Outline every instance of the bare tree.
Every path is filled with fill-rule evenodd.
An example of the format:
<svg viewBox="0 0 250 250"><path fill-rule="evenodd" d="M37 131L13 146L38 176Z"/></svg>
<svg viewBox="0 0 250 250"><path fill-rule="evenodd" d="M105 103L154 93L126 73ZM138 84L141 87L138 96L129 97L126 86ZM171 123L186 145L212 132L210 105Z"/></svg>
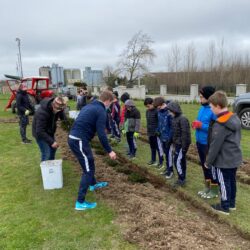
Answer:
<svg viewBox="0 0 250 250"><path fill-rule="evenodd" d="M119 77L118 74L118 70L113 69L113 67L109 65L106 65L103 70L103 75L105 82L108 86L115 87L118 82Z"/></svg>
<svg viewBox="0 0 250 250"><path fill-rule="evenodd" d="M118 63L118 66L121 72L124 72L128 77L129 82L131 83L135 81L140 75L141 74L148 71L148 67L147 69L148 63L152 63L154 56L155 58L155 54L151 46L153 42L149 36L141 31L138 31L132 38L129 42L128 41L127 47L120 56L120 59Z"/></svg>
<svg viewBox="0 0 250 250"><path fill-rule="evenodd" d="M186 82L189 84L190 84L190 75L197 70L196 61L196 57L197 55L195 47L193 42L192 42L187 46L184 57L184 71L186 72L187 76Z"/></svg>
<svg viewBox="0 0 250 250"><path fill-rule="evenodd" d="M208 71L212 72L214 70L216 61L216 48L215 43L214 41L210 41L208 46L207 55L207 65Z"/></svg>
<svg viewBox="0 0 250 250"><path fill-rule="evenodd" d="M219 46L218 61L218 65L220 76L220 78L219 76L221 86L224 87L224 82L225 66L225 53L224 42L224 38L222 38L220 43Z"/></svg>
<svg viewBox="0 0 250 250"><path fill-rule="evenodd" d="M178 74L180 70L181 60L181 51L177 43L176 43L172 45L171 51L171 55L174 68L175 74L175 84L177 95L178 93Z"/></svg>

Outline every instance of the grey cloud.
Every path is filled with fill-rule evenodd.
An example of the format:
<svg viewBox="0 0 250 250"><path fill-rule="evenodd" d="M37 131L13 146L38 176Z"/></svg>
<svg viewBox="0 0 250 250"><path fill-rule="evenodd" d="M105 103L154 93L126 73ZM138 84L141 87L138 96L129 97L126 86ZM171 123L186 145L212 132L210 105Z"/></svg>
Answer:
<svg viewBox="0 0 250 250"><path fill-rule="evenodd" d="M21 42L24 68L25 72L32 74L37 74L39 66L50 65L53 61L67 67L77 67L82 69L88 65L94 68L101 68L108 64L115 65L119 55L126 45L128 40L139 30L148 33L155 42L154 46L157 57L152 69L165 70L164 54L171 44L177 42L184 44L192 40L203 49L210 40L218 40L224 38L228 46L236 49L242 47L249 50L250 32L248 27L250 19L249 13L250 1L246 0L211 0L207 1L193 0L188 1L184 0L156 0L152 1L134 0L94 0L90 1L74 0L70 1L48 0L39 1L25 0L20 1L16 0L0 0L0 14L1 18L0 27L1 31L0 54L0 79L4 73L10 73L15 70L17 47L15 37L21 38Z"/></svg>

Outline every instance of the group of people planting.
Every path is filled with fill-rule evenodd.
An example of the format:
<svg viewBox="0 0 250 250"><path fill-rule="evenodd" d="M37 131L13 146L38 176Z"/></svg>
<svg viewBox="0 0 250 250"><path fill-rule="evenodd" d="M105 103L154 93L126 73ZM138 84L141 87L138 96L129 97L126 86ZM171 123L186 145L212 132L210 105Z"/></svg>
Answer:
<svg viewBox="0 0 250 250"><path fill-rule="evenodd" d="M221 202L212 206L216 211L226 214L236 209L236 172L242 161L242 157L240 145L241 135L241 124L237 116L228 110L227 96L223 91L216 91L212 86L205 86L200 91L200 100L201 106L196 120L191 123L191 127L195 130L196 138L196 144L203 172L205 185L204 190L199 191L198 195L205 199L217 198L220 189ZM69 147L80 163L83 172L75 205L75 210L83 210L95 208L97 204L93 202L87 202L85 198L88 190L92 191L107 186L108 182L97 182L95 178L95 165L90 143L96 133L102 145L112 160L116 159L116 154L111 148L107 134L117 142L121 142L121 134L126 136L128 147L127 155L132 161L136 156L137 149L136 140L139 136L140 129L141 115L134 102L126 92L121 95L122 108L119 101L118 93L110 90L104 90L98 98L83 106L70 131L68 141ZM151 154L148 164L162 170L161 174L168 180L174 177L174 167L178 178L174 184L175 188L185 186L187 168L186 157L191 141L190 123L182 113L180 105L174 101L168 101L161 97L152 98L148 97L143 101L146 108L147 133ZM54 160L58 144L55 137L56 121L66 119L64 111L66 107L66 100L61 97L54 97L42 101L33 118L32 133L39 147L41 154L41 161ZM25 86L20 85L17 97L17 107L20 120L20 131L23 143L32 143L26 136L26 128L31 108L25 92ZM158 154L158 162L156 159Z"/></svg>

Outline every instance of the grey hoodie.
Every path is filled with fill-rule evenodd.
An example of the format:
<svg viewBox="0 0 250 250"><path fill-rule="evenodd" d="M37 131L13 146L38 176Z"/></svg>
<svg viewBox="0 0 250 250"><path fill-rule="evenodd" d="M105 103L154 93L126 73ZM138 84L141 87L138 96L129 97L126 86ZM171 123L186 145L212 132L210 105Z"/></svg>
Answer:
<svg viewBox="0 0 250 250"><path fill-rule="evenodd" d="M240 146L241 136L241 124L239 119L236 114L231 113L233 112L229 112L219 117L213 125L212 130L211 141L206 161L206 165L210 168L212 166L219 168L224 168L228 169L235 168L239 167L242 161L242 154Z"/></svg>

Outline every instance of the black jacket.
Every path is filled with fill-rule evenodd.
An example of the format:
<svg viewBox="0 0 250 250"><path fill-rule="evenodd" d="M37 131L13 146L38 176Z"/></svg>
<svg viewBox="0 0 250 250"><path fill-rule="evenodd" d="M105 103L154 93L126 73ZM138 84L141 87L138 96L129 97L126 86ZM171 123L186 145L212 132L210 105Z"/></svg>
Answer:
<svg viewBox="0 0 250 250"><path fill-rule="evenodd" d="M190 144L191 144L191 138L190 125L188 119L182 115L182 112L180 107L178 103L174 102L170 102L167 107L171 111L175 114L175 116L172 121L173 131L173 143L176 145L181 146L182 150L186 153L188 149Z"/></svg>
<svg viewBox="0 0 250 250"><path fill-rule="evenodd" d="M16 97L16 101L17 111L18 115L24 115L26 110L29 110L32 114L34 111L34 107L31 105L27 92L22 90L18 90L17 93Z"/></svg>
<svg viewBox="0 0 250 250"><path fill-rule="evenodd" d="M33 119L32 128L32 134L36 139L40 139L45 141L50 145L51 145L55 142L54 137L54 135L56 131L56 123L58 119L63 120L67 119L66 118L64 111L61 111L57 113L53 113L52 104L54 98L45 98L40 104L40 106L36 112Z"/></svg>
<svg viewBox="0 0 250 250"><path fill-rule="evenodd" d="M158 113L157 109L150 109L152 110L147 110L146 113L147 128L147 132L148 136L152 136L156 135L156 133L158 125Z"/></svg>

